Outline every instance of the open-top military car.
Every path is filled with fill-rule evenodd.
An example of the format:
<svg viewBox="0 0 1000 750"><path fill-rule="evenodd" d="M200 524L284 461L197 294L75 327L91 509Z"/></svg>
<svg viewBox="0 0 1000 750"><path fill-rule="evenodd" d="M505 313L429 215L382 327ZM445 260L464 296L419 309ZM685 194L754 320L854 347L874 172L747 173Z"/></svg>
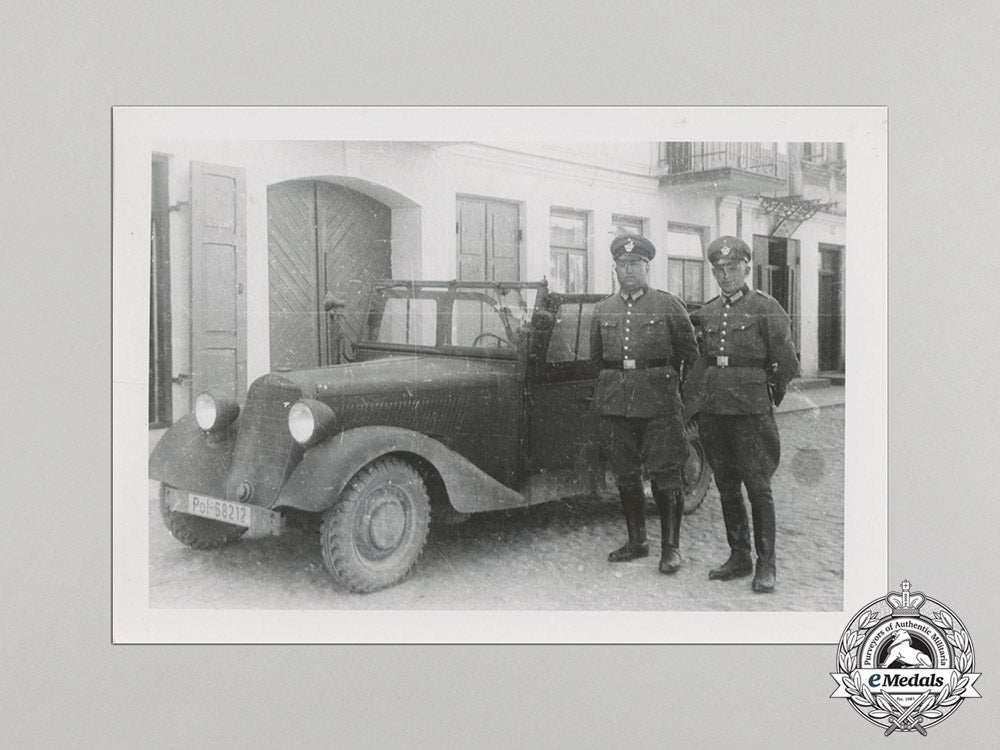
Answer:
<svg viewBox="0 0 1000 750"><path fill-rule="evenodd" d="M204 393L196 397L194 411L165 432L150 457L150 476L161 482L160 505L165 524L178 541L199 549L215 548L250 534L278 534L287 519L322 519L320 535L324 564L337 582L354 591L367 592L391 585L406 575L422 551L431 519L456 520L475 512L516 508L564 497L611 494L591 404L597 372L589 360L589 324L598 295L566 295L549 292L545 283L381 282L375 284L360 339L350 350L350 362L301 371L269 373L252 382L243 405ZM692 414L687 414L689 457L685 470L685 511L692 512L705 497L710 477Z"/></svg>

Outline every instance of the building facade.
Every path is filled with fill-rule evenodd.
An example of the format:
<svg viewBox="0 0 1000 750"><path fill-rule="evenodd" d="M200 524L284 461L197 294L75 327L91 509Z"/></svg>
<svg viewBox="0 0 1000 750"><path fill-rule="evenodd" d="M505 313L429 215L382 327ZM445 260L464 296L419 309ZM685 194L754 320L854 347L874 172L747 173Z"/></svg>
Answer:
<svg viewBox="0 0 1000 750"><path fill-rule="evenodd" d="M545 277L557 292L611 292L615 284L607 247L616 233L632 230L650 238L660 251L651 268L651 284L675 292L694 306L717 294L703 251L717 234L738 234L755 248L753 284L776 296L793 316L804 375L843 371L846 167L841 143L525 143L329 141L195 142L158 143L152 157L150 312L150 424L164 426L189 411L194 395L205 389L240 397L253 379L269 371L328 364L336 358L323 302L336 301L346 308L347 337L357 336L369 285L376 279L538 280Z"/></svg>

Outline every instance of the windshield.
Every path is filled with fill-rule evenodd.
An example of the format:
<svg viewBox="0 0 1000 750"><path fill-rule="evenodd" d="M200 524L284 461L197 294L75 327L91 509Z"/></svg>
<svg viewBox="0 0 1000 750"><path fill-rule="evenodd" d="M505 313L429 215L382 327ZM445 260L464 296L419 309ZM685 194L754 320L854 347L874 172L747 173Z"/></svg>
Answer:
<svg viewBox="0 0 1000 750"><path fill-rule="evenodd" d="M404 283L376 288L368 315L367 340L371 342L417 347L494 349L514 351L528 328L538 290L536 286L516 287L501 285L475 284Z"/></svg>

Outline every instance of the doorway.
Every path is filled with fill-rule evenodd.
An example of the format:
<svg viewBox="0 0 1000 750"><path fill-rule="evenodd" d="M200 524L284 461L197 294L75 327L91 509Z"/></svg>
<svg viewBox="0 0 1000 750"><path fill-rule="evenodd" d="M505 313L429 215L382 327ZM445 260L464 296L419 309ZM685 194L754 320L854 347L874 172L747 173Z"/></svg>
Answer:
<svg viewBox="0 0 1000 750"><path fill-rule="evenodd" d="M342 304L344 311L342 336L353 345L361 335L366 304L372 283L378 279L391 277L390 208L366 195L335 184L312 180L296 180L268 187L268 222L270 345L271 370L301 369L336 363L337 352L329 317L323 310L323 299L329 294Z"/></svg>
<svg viewBox="0 0 1000 750"><path fill-rule="evenodd" d="M818 364L820 372L832 372L843 373L845 368L843 338L844 329L843 310L843 247L820 244L819 248L820 258L818 286Z"/></svg>
<svg viewBox="0 0 1000 750"><path fill-rule="evenodd" d="M172 422L171 366L170 266L169 261L169 225L167 156L154 155L152 161L150 248L149 380L148 407L149 427L164 427Z"/></svg>
<svg viewBox="0 0 1000 750"><path fill-rule="evenodd" d="M789 238L754 235L753 240L753 267L755 288L774 297L791 318L792 337L797 353L801 352L800 341L800 297L799 282L800 244L798 240Z"/></svg>

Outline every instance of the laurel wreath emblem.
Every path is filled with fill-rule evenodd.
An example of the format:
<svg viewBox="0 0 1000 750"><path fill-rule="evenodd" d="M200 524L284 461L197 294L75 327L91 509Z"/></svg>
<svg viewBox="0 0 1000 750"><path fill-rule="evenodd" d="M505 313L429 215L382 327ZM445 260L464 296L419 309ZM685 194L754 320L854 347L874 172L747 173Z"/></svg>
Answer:
<svg viewBox="0 0 1000 750"><path fill-rule="evenodd" d="M946 639L955 650L955 669L963 675L953 674L948 683L936 694L931 693L931 699L909 715L908 721L914 724L923 719L938 719L945 715L941 708L948 708L960 702L970 682L968 674L973 669L973 649L967 632L950 613L941 610L933 613L931 620L944 632ZM899 718L902 714L897 707L882 695L874 695L859 673L855 673L852 681L844 680L844 688L855 705L872 711L863 712L871 719ZM849 675L857 670L858 658L855 648L864 640L865 633L880 621L877 611L869 610L859 617L857 627L845 631L838 650L838 665L844 674Z"/></svg>

